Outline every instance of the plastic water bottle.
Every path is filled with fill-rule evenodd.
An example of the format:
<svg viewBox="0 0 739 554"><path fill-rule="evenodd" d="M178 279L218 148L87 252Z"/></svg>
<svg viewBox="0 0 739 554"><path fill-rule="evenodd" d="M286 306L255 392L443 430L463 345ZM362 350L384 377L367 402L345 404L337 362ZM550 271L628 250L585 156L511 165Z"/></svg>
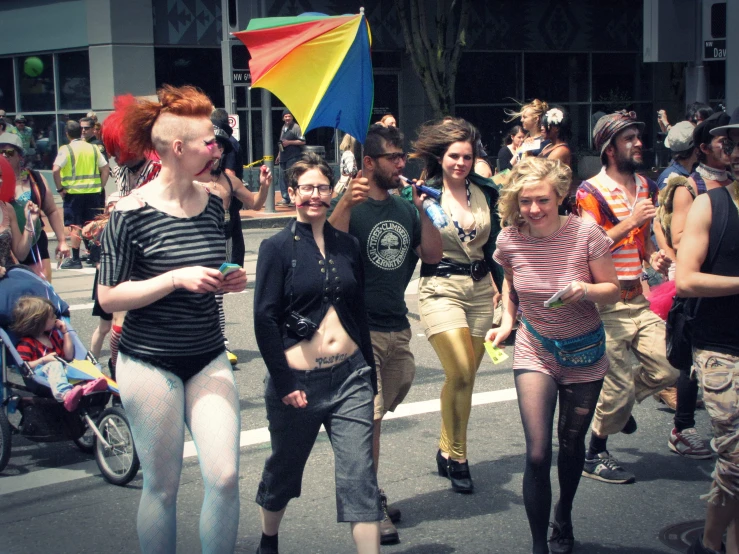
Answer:
<svg viewBox="0 0 739 554"><path fill-rule="evenodd" d="M447 226L449 222L445 212L436 200L427 197L423 202L422 206L426 214L437 229L441 229Z"/></svg>

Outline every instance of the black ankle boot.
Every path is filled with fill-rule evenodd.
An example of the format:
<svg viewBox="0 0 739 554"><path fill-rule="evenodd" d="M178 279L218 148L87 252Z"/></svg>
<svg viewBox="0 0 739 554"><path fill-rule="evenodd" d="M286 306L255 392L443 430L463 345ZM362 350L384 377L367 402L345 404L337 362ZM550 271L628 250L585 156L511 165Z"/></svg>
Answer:
<svg viewBox="0 0 739 554"><path fill-rule="evenodd" d="M438 474L451 480L452 490L459 493L468 494L473 492L473 484L469 470L468 462L461 463L448 458L444 458L439 450L436 457Z"/></svg>

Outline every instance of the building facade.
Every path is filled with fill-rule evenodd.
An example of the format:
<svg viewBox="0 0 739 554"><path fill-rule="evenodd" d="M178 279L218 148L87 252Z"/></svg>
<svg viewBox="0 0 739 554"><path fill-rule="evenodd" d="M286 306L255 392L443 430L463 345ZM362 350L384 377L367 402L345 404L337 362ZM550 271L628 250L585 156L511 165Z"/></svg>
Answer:
<svg viewBox="0 0 739 554"><path fill-rule="evenodd" d="M10 115L25 114L38 139L38 167L49 168L59 144L64 143L63 123L93 110L103 117L111 108L116 94L152 95L161 84L192 84L204 90L215 104L239 115L242 143L249 163L262 158L262 120L261 91L243 82L232 82L231 72L248 69L248 51L238 40L223 42L230 26L245 29L249 17L260 15L260 2L240 0L4 0L0 5L4 33L0 34L0 107ZM472 13L457 77L455 113L479 126L489 153L495 154L508 127L504 110L516 110L518 102L538 98L566 107L573 121L573 146L577 152L588 152L593 114L622 108L634 110L648 124L643 137L648 150L658 145L656 110L666 108L672 121L681 120L686 102L683 63L642 63L643 0L622 0L618 3L583 0L500 0L472 3ZM409 140L415 137L415 129L433 115L407 54L394 1L265 0L267 16L286 16L311 11L333 14L356 13L363 4L372 32L376 119L389 112L394 114ZM725 66L722 61L706 62L708 97L713 106L725 101ZM308 134L308 143L325 145L328 160L335 161L337 137L332 129L319 129ZM272 97L273 130L279 132L282 104ZM435 10L436 3L428 3L428 11Z"/></svg>

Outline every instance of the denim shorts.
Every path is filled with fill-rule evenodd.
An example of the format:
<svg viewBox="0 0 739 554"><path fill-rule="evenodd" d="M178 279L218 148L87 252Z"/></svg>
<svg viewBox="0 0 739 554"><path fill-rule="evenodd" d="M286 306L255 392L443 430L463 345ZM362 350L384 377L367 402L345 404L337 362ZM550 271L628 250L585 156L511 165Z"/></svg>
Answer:
<svg viewBox="0 0 739 554"><path fill-rule="evenodd" d="M374 396L370 369L359 350L347 360L332 367L304 371L292 370L299 388L306 393L307 407L297 408L283 404L269 376L266 383L265 398L271 441L272 453L266 461L256 498L257 504L269 511L280 511L288 504L289 500L300 496L303 471L321 426L325 426L334 451L337 516L338 522L361 522L382 520L379 492L373 465L372 452Z"/></svg>

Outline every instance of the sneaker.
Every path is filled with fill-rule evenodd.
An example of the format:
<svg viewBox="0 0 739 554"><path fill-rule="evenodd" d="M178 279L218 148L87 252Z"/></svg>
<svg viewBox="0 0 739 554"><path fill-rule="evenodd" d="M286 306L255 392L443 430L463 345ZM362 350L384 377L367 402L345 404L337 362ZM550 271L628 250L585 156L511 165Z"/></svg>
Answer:
<svg viewBox="0 0 739 554"><path fill-rule="evenodd" d="M60 269L82 269L82 264L80 260L76 260L71 258L66 258L60 265Z"/></svg>
<svg viewBox="0 0 739 554"><path fill-rule="evenodd" d="M622 468L618 463L615 458L610 455L608 451L598 453L593 459L586 458L582 476L608 483L617 484L629 484L635 482L635 476Z"/></svg>
<svg viewBox="0 0 739 554"><path fill-rule="evenodd" d="M548 540L549 546L549 551L553 554L569 554L572 552L574 544L574 538L572 526L571 524L559 524L555 522L550 522L550 526L552 530L550 537Z"/></svg>
<svg viewBox="0 0 739 554"><path fill-rule="evenodd" d="M675 429L672 430L668 441L668 447L674 452L684 457L691 459L709 459L713 457L713 454L695 428L690 427L679 432Z"/></svg>
<svg viewBox="0 0 739 554"><path fill-rule="evenodd" d="M228 349L226 349L226 351L227 357L231 365L234 366L237 364L238 360L237 356Z"/></svg>
<svg viewBox="0 0 739 554"><path fill-rule="evenodd" d="M669 387L665 389L654 395L655 400L667 406L670 410L676 411L677 407L677 387Z"/></svg>

